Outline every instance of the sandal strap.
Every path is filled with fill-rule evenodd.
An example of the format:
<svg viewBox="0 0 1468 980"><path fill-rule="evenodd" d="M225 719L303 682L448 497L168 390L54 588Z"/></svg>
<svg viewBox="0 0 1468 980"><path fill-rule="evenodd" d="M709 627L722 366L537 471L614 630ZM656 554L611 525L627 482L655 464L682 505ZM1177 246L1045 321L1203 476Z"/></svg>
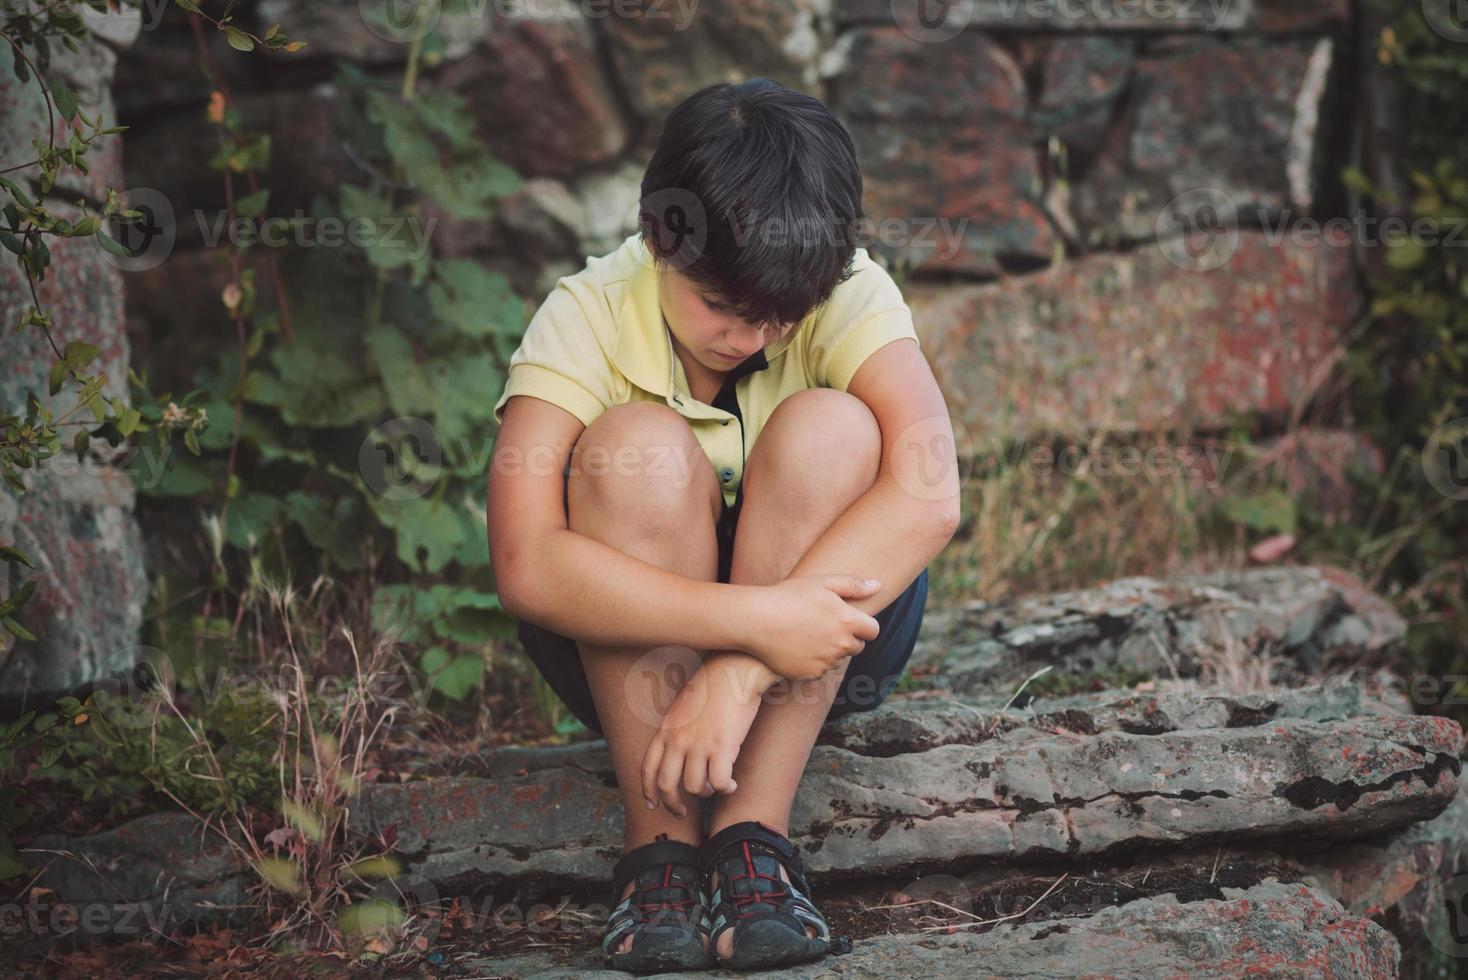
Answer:
<svg viewBox="0 0 1468 980"><path fill-rule="evenodd" d="M699 850L695 845L667 839L664 833L656 841L630 851L619 860L614 870L613 904L602 939L602 950L609 955L622 939L648 923L682 923L696 932L707 935L709 923L707 901L699 874ZM632 891L624 898L621 894L629 882L633 883ZM638 881L641 877L650 873L646 880Z"/></svg>
<svg viewBox="0 0 1468 980"><path fill-rule="evenodd" d="M798 849L789 839L758 821L745 821L728 826L712 837L704 845L702 851L702 868L705 879L712 872L720 854L731 846L747 841L757 841L775 851L781 863L802 892L809 892L809 886Z"/></svg>
<svg viewBox="0 0 1468 980"><path fill-rule="evenodd" d="M644 871L670 864L688 866L701 871L700 849L693 844L667 839L665 835L660 835L660 839L627 852L616 864L613 872L612 905L622 902L622 893L628 883Z"/></svg>
<svg viewBox="0 0 1468 980"><path fill-rule="evenodd" d="M817 939L830 942L830 929L824 917L809 897L809 885L796 847L787 838L758 822L750 821L732 825L710 839L704 846L704 881L708 881L712 872L719 871L719 882L711 900L710 940L714 942L739 921L753 916L788 915L802 926L809 925L815 929ZM744 852L738 856L749 873L734 877L719 870L721 859L731 848L740 847ZM758 871L754 865L759 858L773 859L783 867L790 881ZM737 889L748 888L735 883L752 879L763 879L774 884L775 890L761 890L756 884L752 894L740 894Z"/></svg>

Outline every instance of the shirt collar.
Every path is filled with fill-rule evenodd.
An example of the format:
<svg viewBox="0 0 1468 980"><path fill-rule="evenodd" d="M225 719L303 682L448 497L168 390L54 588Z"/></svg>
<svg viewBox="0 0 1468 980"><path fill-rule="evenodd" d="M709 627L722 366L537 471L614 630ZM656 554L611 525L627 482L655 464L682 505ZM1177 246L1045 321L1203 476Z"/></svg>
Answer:
<svg viewBox="0 0 1468 980"><path fill-rule="evenodd" d="M611 359L623 376L640 388L666 398L671 395L674 357L671 338L659 304L657 270L650 262L641 239L635 234L626 242L629 247L645 251L640 255L630 255L634 268L629 280L618 319L618 335ZM789 330L779 339L736 366L730 373L737 376L763 369L792 343L796 334L806 325L802 323Z"/></svg>

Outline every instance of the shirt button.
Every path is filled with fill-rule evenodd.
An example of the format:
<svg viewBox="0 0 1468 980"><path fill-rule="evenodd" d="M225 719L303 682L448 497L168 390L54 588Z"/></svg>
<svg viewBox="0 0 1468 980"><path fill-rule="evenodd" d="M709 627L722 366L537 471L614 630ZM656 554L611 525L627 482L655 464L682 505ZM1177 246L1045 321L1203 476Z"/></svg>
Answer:
<svg viewBox="0 0 1468 980"><path fill-rule="evenodd" d="M730 467L725 467L720 470L720 476L722 481L727 483L734 477L734 469Z"/></svg>

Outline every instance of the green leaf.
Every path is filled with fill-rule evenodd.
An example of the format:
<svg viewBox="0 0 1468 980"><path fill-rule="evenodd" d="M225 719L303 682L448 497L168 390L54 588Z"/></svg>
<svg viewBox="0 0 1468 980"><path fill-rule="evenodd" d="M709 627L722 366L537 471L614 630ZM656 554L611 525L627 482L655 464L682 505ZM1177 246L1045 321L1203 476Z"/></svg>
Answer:
<svg viewBox="0 0 1468 980"><path fill-rule="evenodd" d="M228 42L232 48L245 52L253 51L255 43L245 32L233 27L226 27L225 30Z"/></svg>
<svg viewBox="0 0 1468 980"><path fill-rule="evenodd" d="M394 500L370 493L366 498L373 513L380 523L396 532L396 555L415 571L433 573L441 570L454 558L460 547L463 528L456 516L455 509L446 502L425 498Z"/></svg>
<svg viewBox="0 0 1468 980"><path fill-rule="evenodd" d="M22 189L18 184L8 178L0 177L0 188L3 188L10 193L21 206L28 208L33 207L33 203L31 199Z"/></svg>
<svg viewBox="0 0 1468 980"><path fill-rule="evenodd" d="M495 639L511 639L515 636L517 627L515 619L503 610L498 596L492 593L480 593L465 589L455 591L451 608L443 611L434 624L438 636L470 646L484 645Z"/></svg>
<svg viewBox="0 0 1468 980"><path fill-rule="evenodd" d="M140 492L157 497L191 497L212 491L215 483L206 470L194 461L175 452L171 452L166 456L167 464L161 473L155 473L146 466L130 467L128 471L133 477L135 485Z"/></svg>
<svg viewBox="0 0 1468 980"><path fill-rule="evenodd" d="M1279 490L1269 490L1250 495L1226 497L1220 502L1220 509L1223 514L1233 520L1257 531L1272 533L1293 534L1296 528L1296 505L1293 498Z"/></svg>
<svg viewBox="0 0 1468 980"><path fill-rule="evenodd" d="M376 221L386 217L391 207L390 202L384 197L374 194L365 188L348 184L341 187L339 193L343 217L349 221L360 218Z"/></svg>
<svg viewBox="0 0 1468 980"><path fill-rule="evenodd" d="M524 303L514 292L506 278L470 260L444 260L434 264L434 279L427 292L435 315L440 321L467 336L479 338L494 333L523 334L524 320Z"/></svg>
<svg viewBox="0 0 1468 980"><path fill-rule="evenodd" d="M231 502L225 520L226 538L231 545L242 550L249 548L249 538L253 535L257 543L263 541L268 531L281 521L283 510L281 499L266 493L248 492Z"/></svg>
<svg viewBox="0 0 1468 980"><path fill-rule="evenodd" d="M76 341L68 341L63 352L63 359L66 364L79 371L97 357L100 352L98 347L84 342Z"/></svg>
<svg viewBox="0 0 1468 980"><path fill-rule="evenodd" d="M408 416L426 414L434 404L434 391L416 361L412 347L405 336L394 326L385 324L368 331L366 340L375 357L379 374L387 391L392 410L399 415Z"/></svg>
<svg viewBox="0 0 1468 980"><path fill-rule="evenodd" d="M26 873L26 867L11 853L0 851L0 880L7 880Z"/></svg>
<svg viewBox="0 0 1468 980"><path fill-rule="evenodd" d="M111 254L123 257L131 257L132 253L128 248L117 241L104 231L99 231L96 237L99 243L104 250Z"/></svg>
<svg viewBox="0 0 1468 980"><path fill-rule="evenodd" d="M1393 242L1389 247L1386 257L1386 265L1394 270L1407 271L1419 266L1426 258L1426 249L1420 242L1408 239Z"/></svg>
<svg viewBox="0 0 1468 980"><path fill-rule="evenodd" d="M341 496L330 505L323 497L301 491L293 491L285 497L286 513L301 529L310 543L338 566L345 569L361 568L362 526L359 504L353 497Z"/></svg>
<svg viewBox="0 0 1468 980"><path fill-rule="evenodd" d="M555 730L557 734L564 735L577 734L587 730L584 724L573 715L568 712L558 720L555 726Z"/></svg>
<svg viewBox="0 0 1468 980"><path fill-rule="evenodd" d="M26 554L17 548L10 546L0 546L0 559L22 563L33 569L36 567Z"/></svg>
<svg viewBox="0 0 1468 980"><path fill-rule="evenodd" d="M36 590L38 579L29 579L13 594L0 602L0 617L8 617L23 608Z"/></svg>
<svg viewBox="0 0 1468 980"><path fill-rule="evenodd" d="M50 86L51 94L57 109L61 116L69 121L76 118L78 109L78 97L75 92L58 83L52 82Z"/></svg>
<svg viewBox="0 0 1468 980"><path fill-rule="evenodd" d="M0 617L0 626L2 626L12 635L19 639L34 642L37 638L20 624L9 616Z"/></svg>
<svg viewBox="0 0 1468 980"><path fill-rule="evenodd" d="M256 217L264 213L271 193L269 188L263 188L258 191L240 198L236 202L235 209L238 215L245 217Z"/></svg>
<svg viewBox="0 0 1468 980"><path fill-rule="evenodd" d="M455 657L442 647L431 647L422 654L419 665L432 680L433 688L452 700L461 700L482 683L485 667L483 659L478 654L462 654Z"/></svg>

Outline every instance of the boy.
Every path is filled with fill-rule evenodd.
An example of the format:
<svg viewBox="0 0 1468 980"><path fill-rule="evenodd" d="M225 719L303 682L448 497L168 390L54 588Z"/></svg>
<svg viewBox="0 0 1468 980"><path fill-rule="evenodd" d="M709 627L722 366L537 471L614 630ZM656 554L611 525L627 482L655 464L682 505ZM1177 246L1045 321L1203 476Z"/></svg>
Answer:
<svg viewBox="0 0 1468 980"><path fill-rule="evenodd" d="M849 134L821 101L760 78L701 89L671 112L642 183L638 232L575 275L562 277L530 322L494 411L501 424L488 482L488 529L499 594L537 668L577 717L607 740L626 810L624 854L614 873L613 905L603 943L610 967L640 972L722 965L753 969L816 958L828 950L829 934L788 837L791 801L820 727L828 716L876 707L897 680L914 645L927 593L926 567L953 534L959 517L957 469L947 408L919 347L908 308L893 280L851 238L861 212L862 181ZM700 798L709 798L709 835L700 824Z"/></svg>

